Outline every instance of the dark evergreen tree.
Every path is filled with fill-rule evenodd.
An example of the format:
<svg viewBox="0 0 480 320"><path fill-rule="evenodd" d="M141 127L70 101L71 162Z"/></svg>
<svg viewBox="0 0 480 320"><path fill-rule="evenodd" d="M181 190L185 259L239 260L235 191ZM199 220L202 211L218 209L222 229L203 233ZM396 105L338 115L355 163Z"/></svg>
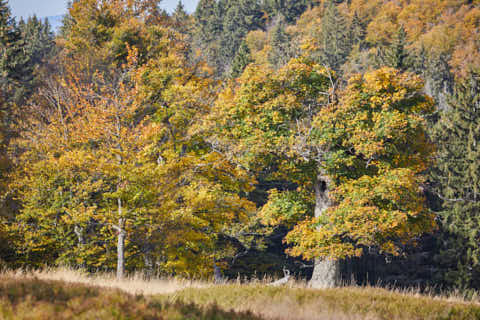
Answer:
<svg viewBox="0 0 480 320"><path fill-rule="evenodd" d="M221 34L223 29L223 19L221 13L219 10L220 2L218 5L215 0L200 0L194 13L193 44L195 48L200 50L203 59L210 65L218 70L220 65L219 51Z"/></svg>
<svg viewBox="0 0 480 320"><path fill-rule="evenodd" d="M196 22L196 32L198 39L205 43L207 43L215 40L222 30L221 25L217 20L216 11L216 4L215 0L200 0L196 9L194 15Z"/></svg>
<svg viewBox="0 0 480 320"><path fill-rule="evenodd" d="M247 65L253 62L253 60L251 57L251 53L249 48L246 42L244 41L243 40L233 61L232 66L231 76L232 78L236 78L240 76L243 72Z"/></svg>
<svg viewBox="0 0 480 320"><path fill-rule="evenodd" d="M70 30L74 22L71 16L67 10L67 14L64 15L62 22L62 24L59 29L59 33L61 37L66 38L67 38ZM67 9L70 9L75 1L75 0L72 1L70 0L67 3Z"/></svg>
<svg viewBox="0 0 480 320"><path fill-rule="evenodd" d="M221 61L224 72L231 68L231 64L242 41L249 31L260 29L265 29L265 16L259 3L257 0L239 0L228 7L223 22L223 29L220 50Z"/></svg>
<svg viewBox="0 0 480 320"><path fill-rule="evenodd" d="M188 14L185 10L185 8L182 2L183 1L179 1L177 5L177 6L172 14L172 17L177 27L183 28L187 23L189 15Z"/></svg>
<svg viewBox="0 0 480 320"><path fill-rule="evenodd" d="M409 57L408 52L406 48L407 44L407 35L403 26L400 26L391 43L385 48L380 50L380 59L382 66L389 66L404 71L408 69L410 65L408 57Z"/></svg>
<svg viewBox="0 0 480 320"><path fill-rule="evenodd" d="M27 67L28 59L24 52L24 42L14 20L11 15L10 8L9 8L6 0L0 0L0 86L4 92L8 97L8 102L14 102L18 103L22 96L18 89L20 88L23 81L31 75Z"/></svg>
<svg viewBox="0 0 480 320"><path fill-rule="evenodd" d="M264 6L265 6L265 10L271 18L273 18L279 15L283 16L285 18L286 22L290 24L295 22L298 17L310 7L314 5L312 0L266 0Z"/></svg>
<svg viewBox="0 0 480 320"><path fill-rule="evenodd" d="M268 60L274 67L278 68L286 64L289 60L297 55L298 48L294 45L292 37L285 31L286 23L280 18L278 22L271 31L270 41L270 45L271 49L268 55Z"/></svg>
<svg viewBox="0 0 480 320"><path fill-rule="evenodd" d="M33 70L44 62L45 59L51 56L55 47L54 34L47 19L43 22L35 16L28 18L26 23L22 21L19 24L19 29L24 42L24 51L28 59L29 70Z"/></svg>
<svg viewBox="0 0 480 320"><path fill-rule="evenodd" d="M358 46L361 50L364 45L364 41L366 33L366 28L363 22L359 17L357 13L358 12L355 12L352 18L351 24L350 27L350 36L351 42L353 46Z"/></svg>
<svg viewBox="0 0 480 320"><path fill-rule="evenodd" d="M450 109L442 112L433 136L438 147L437 163L432 175L432 179L435 183L434 191L443 202L442 209L439 213L442 229L444 233L441 238L442 250L437 256L437 263L441 268L442 277L445 283L456 288L480 288L480 146L480 72L472 72L468 79L457 84L450 102Z"/></svg>
<svg viewBox="0 0 480 320"><path fill-rule="evenodd" d="M339 71L341 66L344 64L351 50L351 45L348 24L345 18L338 10L334 2L332 0L325 2L325 10L321 21L320 46L317 58L320 63L325 65L334 70Z"/></svg>

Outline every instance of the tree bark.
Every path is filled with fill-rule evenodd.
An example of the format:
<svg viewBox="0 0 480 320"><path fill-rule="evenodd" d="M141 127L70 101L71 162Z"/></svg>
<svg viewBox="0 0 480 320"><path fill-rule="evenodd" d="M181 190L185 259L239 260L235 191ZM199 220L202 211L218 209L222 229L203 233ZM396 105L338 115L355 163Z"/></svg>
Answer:
<svg viewBox="0 0 480 320"><path fill-rule="evenodd" d="M121 199L118 199L118 216L119 214L118 223L118 228L117 230L118 234L117 243L117 279L121 279L124 278L125 260L124 256L126 233L124 229L125 225L125 221L122 216L122 203Z"/></svg>
<svg viewBox="0 0 480 320"><path fill-rule="evenodd" d="M325 259L317 258L315 260L313 272L309 285L313 288L330 288L338 285L340 276L339 263L338 261L331 259ZM319 174L314 184L315 194L315 217L317 218L321 217L324 213L332 204L329 195L330 179L325 175Z"/></svg>
<svg viewBox="0 0 480 320"><path fill-rule="evenodd" d="M78 248L80 252L82 251L85 245L85 239L83 234L84 230L83 228L77 225L75 225L74 228L74 233L76 234L78 241ZM81 268L85 268L86 265L84 260L82 258L83 262L79 264L80 269Z"/></svg>
<svg viewBox="0 0 480 320"><path fill-rule="evenodd" d="M144 273L147 279L151 279L153 276L155 271L154 268L154 259L152 255L153 250L153 246L150 238L147 238L143 246L143 250L142 250L144 261L144 269L145 267Z"/></svg>

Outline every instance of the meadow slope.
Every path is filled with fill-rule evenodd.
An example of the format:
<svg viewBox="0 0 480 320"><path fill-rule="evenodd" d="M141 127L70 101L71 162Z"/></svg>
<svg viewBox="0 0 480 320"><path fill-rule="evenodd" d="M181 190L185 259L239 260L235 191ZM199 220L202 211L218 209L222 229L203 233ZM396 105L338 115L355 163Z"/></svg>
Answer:
<svg viewBox="0 0 480 320"><path fill-rule="evenodd" d="M254 319L355 319L480 319L480 304L476 302L467 302L457 298L436 297L404 292L373 288L349 287L324 290L315 290L298 287L294 284L284 287L271 287L260 283L244 285L234 284L215 286L199 282L175 280L163 280L144 281L138 277L121 281L117 281L110 277L102 276L91 277L70 271L61 271L33 274L7 273L0 276L0 318L8 320L13 319L101 319Z"/></svg>

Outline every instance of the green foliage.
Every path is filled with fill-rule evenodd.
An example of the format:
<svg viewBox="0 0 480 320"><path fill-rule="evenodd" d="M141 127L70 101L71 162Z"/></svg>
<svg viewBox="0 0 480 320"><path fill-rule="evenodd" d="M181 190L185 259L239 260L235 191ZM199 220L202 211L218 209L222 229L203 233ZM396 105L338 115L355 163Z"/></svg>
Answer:
<svg viewBox="0 0 480 320"><path fill-rule="evenodd" d="M314 1L312 0L266 0L264 5L266 10L271 18L278 16L283 16L288 23L294 23L297 18L310 7L313 5Z"/></svg>
<svg viewBox="0 0 480 320"><path fill-rule="evenodd" d="M243 72L246 67L253 61L251 57L251 53L245 41L242 41L241 45L240 46L232 63L232 68L231 75L234 79L235 78L239 77Z"/></svg>
<svg viewBox="0 0 480 320"><path fill-rule="evenodd" d="M15 21L12 17L6 0L0 0L0 85L1 89L4 93L6 99L9 104L20 104L24 99L23 95L24 93L23 82L30 80L32 70L29 69L28 58L24 49L25 44L20 31L17 26ZM9 112L8 119L11 120L11 115Z"/></svg>
<svg viewBox="0 0 480 320"><path fill-rule="evenodd" d="M409 60L408 62L409 55L406 48L408 45L406 38L407 35L403 26L401 26L395 36L391 43L380 53L380 62L382 66L388 66L400 70L405 71L409 66Z"/></svg>
<svg viewBox="0 0 480 320"><path fill-rule="evenodd" d="M334 1L325 1L325 6L324 13L321 20L321 29L318 41L320 45L317 52L314 53L314 58L320 63L336 71L344 64L351 49L351 40L349 37L349 30L347 21L341 12L337 8Z"/></svg>
<svg viewBox="0 0 480 320"><path fill-rule="evenodd" d="M468 78L457 84L454 94L449 103L450 108L442 112L434 133L434 138L438 145L437 162L432 174L435 190L443 203L442 209L439 213L442 229L446 231L442 240L442 252L437 256L438 262L443 268L443 279L449 285L462 288L478 288L480 284L477 279L480 272L480 248L477 241L480 230L480 222L478 218L480 182L479 170L480 156L478 145L480 138L480 93L479 89L480 79L478 72L472 72Z"/></svg>
<svg viewBox="0 0 480 320"><path fill-rule="evenodd" d="M296 49L292 37L284 29L288 26L281 19L271 31L270 42L271 49L268 53L268 60L275 68L279 68L283 66L288 63L291 59L296 57L298 53Z"/></svg>

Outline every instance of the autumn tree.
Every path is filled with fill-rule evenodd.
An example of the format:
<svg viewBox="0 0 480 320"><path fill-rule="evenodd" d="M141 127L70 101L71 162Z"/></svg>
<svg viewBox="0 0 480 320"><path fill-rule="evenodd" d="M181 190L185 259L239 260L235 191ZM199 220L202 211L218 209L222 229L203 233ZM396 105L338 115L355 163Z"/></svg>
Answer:
<svg viewBox="0 0 480 320"><path fill-rule="evenodd" d="M279 175L287 178L298 186L296 190L271 190L269 200L259 213L266 224L287 223L294 227L285 240L291 244L290 254L316 260L312 286L334 286L338 277L338 259L362 254L362 246L377 246L386 253L398 254L403 242L412 240L415 236L432 229L432 217L425 207L421 187L423 180L421 173L426 169L431 151L423 129L424 121L421 114L431 112L431 101L421 93L422 81L409 75L403 75L392 69L384 69L353 78L337 104L335 97L333 75L326 69L307 60L294 59L277 72L257 66L249 67L239 80L238 87L227 89L221 96L217 104L219 114L217 119L219 128L228 139L216 136L217 143L224 142L225 149L237 155L250 166L270 165L275 158Z"/></svg>
<svg viewBox="0 0 480 320"><path fill-rule="evenodd" d="M53 85L45 89L34 108L35 112L18 144L26 150L19 160L19 170L16 175L15 186L24 205L15 225L18 234L24 235L17 244L23 257L41 252L40 256L51 255L50 263L55 264L64 261L93 268L104 265L112 269L115 262L118 278L123 277L126 268L142 267L149 270L159 265L162 272L189 275L208 275L216 252L214 245L219 234L226 233L230 224L245 222L252 210L252 204L239 196L239 190L248 190L252 183L250 177L202 141L201 118L208 112L216 83L205 76L209 71L200 64L189 65L185 52L189 48L167 23L150 25L129 6L114 7L124 2L101 2L116 15L115 24L109 25L115 37L103 39L103 44L93 40L98 34L84 34L95 20L76 20L64 45L63 76L53 80ZM115 36L123 36L125 28L134 28L139 32L122 43ZM89 4L86 0L74 3L70 14L92 9L78 6ZM141 51L146 43L153 44L148 51ZM84 47L75 41L87 40ZM111 254L112 250L117 252L115 259ZM72 61L71 53L77 54Z"/></svg>
<svg viewBox="0 0 480 320"><path fill-rule="evenodd" d="M423 174L428 167L433 150L426 136L424 116L432 112L432 101L421 93L422 83L420 79L408 74L402 74L394 69L385 68L350 79L348 86L341 95L339 103L333 104L319 112L315 121L313 137L319 145L330 146L325 154L325 167L334 186L331 199L333 205L326 211L322 219L306 222L298 225L286 240L295 244L292 254L346 257L362 254L362 246L378 246L382 252L395 255L400 254L404 243L415 241L416 237L426 231L431 231L434 226L432 215L426 207L422 187L425 180Z"/></svg>

